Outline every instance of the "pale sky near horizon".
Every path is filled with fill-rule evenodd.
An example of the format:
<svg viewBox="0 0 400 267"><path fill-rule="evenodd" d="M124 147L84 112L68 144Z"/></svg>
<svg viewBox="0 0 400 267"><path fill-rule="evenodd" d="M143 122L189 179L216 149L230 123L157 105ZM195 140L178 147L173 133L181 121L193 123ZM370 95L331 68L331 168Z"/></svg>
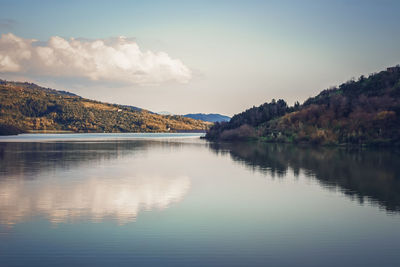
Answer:
<svg viewBox="0 0 400 267"><path fill-rule="evenodd" d="M400 1L390 0L370 1L366 0L310 1L257 1L251 0L231 1L37 1L0 0L0 79L31 81L43 86L70 91L88 98L109 102L136 106L154 111L167 111L177 114L204 112L232 115L255 105L259 105L272 99L284 99L291 105L297 100L302 102L322 90L363 74L367 75L400 63Z"/></svg>

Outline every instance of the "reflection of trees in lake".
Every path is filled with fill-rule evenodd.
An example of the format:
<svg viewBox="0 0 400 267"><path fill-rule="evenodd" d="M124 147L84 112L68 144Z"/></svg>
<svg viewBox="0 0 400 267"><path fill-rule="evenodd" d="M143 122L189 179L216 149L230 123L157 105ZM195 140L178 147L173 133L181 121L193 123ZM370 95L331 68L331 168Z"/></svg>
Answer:
<svg viewBox="0 0 400 267"><path fill-rule="evenodd" d="M182 146L184 143L176 142L165 142L146 140L127 140L114 141L84 142L20 142L0 143L0 180L8 177L11 175L25 179L31 179L36 177L46 171L51 171L57 169L69 169L90 162L100 162L118 158L138 153L144 153L151 147L161 147Z"/></svg>
<svg viewBox="0 0 400 267"><path fill-rule="evenodd" d="M38 175L46 171L50 171L56 169L68 169L86 162L91 161L91 162L112 159L127 153L134 153L143 148L143 143L135 142L130 143L116 142L62 142L58 143L54 142L47 142L41 143L37 142L31 143L0 143L0 179L8 178L10 175L19 176L25 179L34 178Z"/></svg>
<svg viewBox="0 0 400 267"><path fill-rule="evenodd" d="M395 212L400 212L400 154L389 150L332 148L322 147L318 148L279 144L257 143L212 143L211 147L214 151L224 153L229 153L234 160L271 175L283 176L291 168L296 176L301 170L308 176L313 176L320 182L322 186L329 188L338 188L345 194L353 198L357 198L361 203L368 198L371 202L383 207L388 211Z"/></svg>

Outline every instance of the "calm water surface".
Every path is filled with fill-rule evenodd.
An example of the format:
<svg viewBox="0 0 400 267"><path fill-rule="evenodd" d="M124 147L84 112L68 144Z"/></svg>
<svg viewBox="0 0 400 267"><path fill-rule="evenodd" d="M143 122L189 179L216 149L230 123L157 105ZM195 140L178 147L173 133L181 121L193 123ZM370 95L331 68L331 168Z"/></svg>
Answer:
<svg viewBox="0 0 400 267"><path fill-rule="evenodd" d="M200 139L198 134L64 134L54 135L39 134L0 138L0 266L250 266L400 266L400 153L392 150L329 148L316 148L270 144L213 144Z"/></svg>

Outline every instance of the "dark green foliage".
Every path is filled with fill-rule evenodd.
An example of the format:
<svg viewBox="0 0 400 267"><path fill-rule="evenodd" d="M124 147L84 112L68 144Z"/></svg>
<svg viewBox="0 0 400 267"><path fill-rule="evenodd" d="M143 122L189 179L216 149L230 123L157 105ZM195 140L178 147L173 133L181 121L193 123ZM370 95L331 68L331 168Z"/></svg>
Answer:
<svg viewBox="0 0 400 267"><path fill-rule="evenodd" d="M398 66L367 77L361 76L357 81L351 80L337 87L325 90L315 97L308 99L300 106L298 102L292 107L288 107L283 100L264 104L258 107L254 107L233 117L228 123L214 124L207 133L206 138L213 140L246 139L242 134L240 138L231 138L232 134L226 134L236 131L243 125L250 125L254 130L248 137L254 138L255 136L265 141L278 142L304 142L318 144L400 144L400 67Z"/></svg>
<svg viewBox="0 0 400 267"><path fill-rule="evenodd" d="M25 132L25 131L19 128L12 125L0 124L0 135L15 135L20 134Z"/></svg>
<svg viewBox="0 0 400 267"><path fill-rule="evenodd" d="M253 107L241 113L234 115L229 122L220 122L215 123L207 133L206 138L211 139L218 139L222 137L224 139L245 139L246 137L244 133L238 133L243 132L242 126L246 125L246 132L252 132L252 131L248 129L256 127L262 123L266 122L272 119L283 115L291 110L287 105L287 103L283 100L277 100L279 101L272 100L272 103L266 103L258 107ZM237 130L237 134L233 132ZM235 134L226 134L228 133L233 133ZM251 133L251 135L256 135L253 133Z"/></svg>

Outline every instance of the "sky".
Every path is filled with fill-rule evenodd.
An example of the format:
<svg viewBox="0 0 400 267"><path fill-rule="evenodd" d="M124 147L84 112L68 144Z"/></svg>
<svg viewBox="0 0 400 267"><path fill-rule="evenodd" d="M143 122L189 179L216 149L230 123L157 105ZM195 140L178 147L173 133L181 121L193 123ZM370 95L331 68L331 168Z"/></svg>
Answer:
<svg viewBox="0 0 400 267"><path fill-rule="evenodd" d="M283 99L291 105L296 101L302 102L324 89L338 85L350 79L380 71L400 63L400 1L381 0L293 1L284 0L276 1L235 0L165 1L36 1L0 0L0 79L34 82L46 87L73 92L84 97L111 103L131 105L157 112L168 111L175 114L198 113L219 113L231 116L253 106L257 106L272 99Z"/></svg>

